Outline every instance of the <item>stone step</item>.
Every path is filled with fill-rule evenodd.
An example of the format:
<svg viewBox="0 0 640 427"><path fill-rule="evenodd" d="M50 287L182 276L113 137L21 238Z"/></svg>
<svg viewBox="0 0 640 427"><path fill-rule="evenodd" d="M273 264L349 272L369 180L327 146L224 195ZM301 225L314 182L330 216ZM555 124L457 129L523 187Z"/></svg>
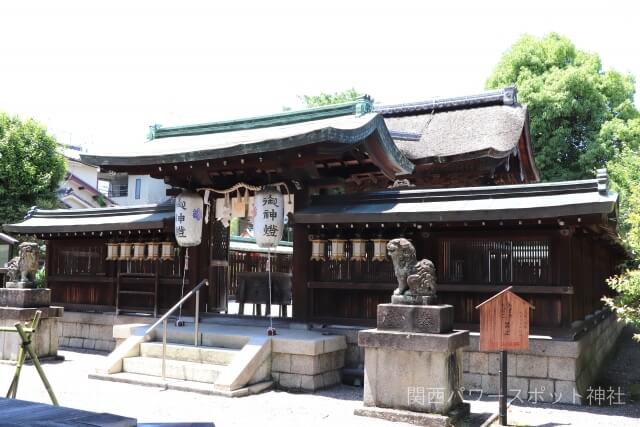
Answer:
<svg viewBox="0 0 640 427"><path fill-rule="evenodd" d="M208 333L202 330L201 335L201 345L211 347L234 349L241 349L249 341L250 337L245 335L237 335ZM168 330L167 337L167 342L189 345L193 345L194 339L193 329L189 328L172 328ZM162 339L162 331L156 331L156 339L159 343Z"/></svg>
<svg viewBox="0 0 640 427"><path fill-rule="evenodd" d="M174 379L200 382L213 384L226 366L211 364L199 363L166 359L166 377ZM162 377L162 359L153 357L132 357L123 359L123 372L147 375L158 377Z"/></svg>
<svg viewBox="0 0 640 427"><path fill-rule="evenodd" d="M166 346L166 359L171 359L181 361L221 365L229 365L239 350L226 348L214 347L196 347L191 345L168 343ZM141 344L141 356L145 357L162 358L162 342L147 342Z"/></svg>

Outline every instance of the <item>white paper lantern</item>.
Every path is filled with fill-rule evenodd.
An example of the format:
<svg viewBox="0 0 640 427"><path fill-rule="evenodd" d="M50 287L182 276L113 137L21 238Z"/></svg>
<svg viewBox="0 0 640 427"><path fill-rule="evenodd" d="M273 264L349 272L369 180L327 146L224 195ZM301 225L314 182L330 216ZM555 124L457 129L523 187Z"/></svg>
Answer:
<svg viewBox="0 0 640 427"><path fill-rule="evenodd" d="M143 260L144 258L145 247L145 243L139 242L137 242L133 244L133 254L132 259L135 260Z"/></svg>
<svg viewBox="0 0 640 427"><path fill-rule="evenodd" d="M200 245L202 237L203 219L204 214L202 197L197 193L189 191L184 191L176 197L175 206L175 234L178 245L185 247L190 247Z"/></svg>
<svg viewBox="0 0 640 427"><path fill-rule="evenodd" d="M351 261L366 261L366 245L367 239L362 239L356 238L358 239L351 239L351 247L352 251Z"/></svg>
<svg viewBox="0 0 640 427"><path fill-rule="evenodd" d="M346 240L342 239L330 239L331 245L331 254L330 259L334 261L345 261L347 260L345 252L345 246Z"/></svg>
<svg viewBox="0 0 640 427"><path fill-rule="evenodd" d="M131 243L120 243L119 246L120 251L119 252L119 260L127 260L131 259L131 247L132 247Z"/></svg>
<svg viewBox="0 0 640 427"><path fill-rule="evenodd" d="M169 260L167 261L173 260L174 255L173 252L173 242L162 242L161 255L161 260Z"/></svg>
<svg viewBox="0 0 640 427"><path fill-rule="evenodd" d="M118 243L107 243L107 255L106 260L110 261L117 260L118 258L118 251L119 247Z"/></svg>
<svg viewBox="0 0 640 427"><path fill-rule="evenodd" d="M387 261L387 253L386 249L387 241L388 240L379 238L377 239L372 239L374 246L374 256L372 257L372 261Z"/></svg>
<svg viewBox="0 0 640 427"><path fill-rule="evenodd" d="M312 255L310 259L310 260L315 261L325 261L324 252L325 254L325 240L313 239L311 240L312 246Z"/></svg>
<svg viewBox="0 0 640 427"><path fill-rule="evenodd" d="M148 242L147 245L147 260L157 260L159 257L159 250L160 244L157 242Z"/></svg>
<svg viewBox="0 0 640 427"><path fill-rule="evenodd" d="M262 248L276 248L282 238L284 226L284 199L282 194L276 188L267 188L255 193L254 203L256 214L254 220L254 235L258 246Z"/></svg>

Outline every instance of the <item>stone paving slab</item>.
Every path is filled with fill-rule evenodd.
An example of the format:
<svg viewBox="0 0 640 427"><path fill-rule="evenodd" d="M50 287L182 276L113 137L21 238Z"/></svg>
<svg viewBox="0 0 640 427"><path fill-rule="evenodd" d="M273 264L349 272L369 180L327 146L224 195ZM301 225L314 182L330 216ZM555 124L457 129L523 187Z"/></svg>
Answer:
<svg viewBox="0 0 640 427"><path fill-rule="evenodd" d="M61 351L67 360L63 363L46 363L44 368L62 405L100 413L105 412L136 418L142 423L178 422L212 422L219 426L232 427L260 426L297 427L347 426L352 427L409 427L410 424L386 421L382 419L354 416L353 411L363 405L362 388L341 386L319 391L314 394L288 393L274 390L237 399L220 396L191 393L105 381L92 380L87 377L106 356L87 352ZM544 425L618 427L637 427L640 416L640 404L629 404L611 407L578 407L552 403L528 404L515 403L510 409L511 420L528 420L523 425ZM26 366L23 372L17 396L22 399L43 402L50 402L33 366ZM471 421L468 425L477 427L491 414L497 410L498 404L495 398L486 401L486 393L480 402L476 393L469 399L472 414L479 414L479 422ZM14 372L15 367L0 365L0 391L6 390ZM469 393L465 391L464 398L469 398Z"/></svg>

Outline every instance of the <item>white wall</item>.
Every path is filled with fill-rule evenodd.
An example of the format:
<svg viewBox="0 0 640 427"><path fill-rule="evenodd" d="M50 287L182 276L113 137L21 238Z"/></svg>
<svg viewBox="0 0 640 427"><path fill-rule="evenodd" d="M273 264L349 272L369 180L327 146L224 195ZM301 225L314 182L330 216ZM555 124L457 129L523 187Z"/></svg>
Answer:
<svg viewBox="0 0 640 427"><path fill-rule="evenodd" d="M128 175L128 194L126 198L122 197L114 198L112 200L120 205L126 206L146 204L153 204L160 203L168 199L166 195L166 189L171 187L165 184L163 180L151 178L149 175ZM140 198L136 200L136 179L141 179L141 185Z"/></svg>
<svg viewBox="0 0 640 427"><path fill-rule="evenodd" d="M98 168L94 166L90 166L67 158L67 165L68 171L83 181L95 188L97 188L97 184L98 180L97 176L98 174Z"/></svg>

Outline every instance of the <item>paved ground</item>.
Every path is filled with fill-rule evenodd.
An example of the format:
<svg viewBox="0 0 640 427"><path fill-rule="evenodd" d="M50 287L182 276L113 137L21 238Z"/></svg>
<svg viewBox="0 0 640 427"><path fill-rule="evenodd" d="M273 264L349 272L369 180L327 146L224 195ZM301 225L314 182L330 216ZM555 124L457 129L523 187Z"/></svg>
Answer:
<svg viewBox="0 0 640 427"><path fill-rule="evenodd" d="M66 358L66 362L45 364L45 369L61 404L65 406L99 412L108 412L135 418L140 422L158 422L179 421L192 422L213 421L218 426L276 425L280 427L291 426L392 426L399 427L405 424L387 422L353 416L353 410L362 402L362 389L345 386L336 387L313 395L272 391L258 395L234 399L174 391L163 391L153 388L92 380L86 377L105 355L72 351L60 351ZM527 402L513 406L510 410L510 418L516 425L557 426L573 425L578 426L640 426L640 403L627 402L623 405L596 407L579 407L556 404L532 404ZM19 399L48 403L48 396L38 378L34 366L25 366L18 394ZM633 360L634 355L640 354L640 344L631 345L626 341L618 349L613 366L629 366L625 377L638 375L640 368L637 364L626 365L618 359ZM471 401L471 411L476 415L465 424L479 426L497 407L497 402L491 399L480 401ZM0 393L4 395L13 374L13 366L0 363ZM608 384L615 384L615 378L609 378ZM627 333L623 340L630 339ZM0 413L0 427L3 418Z"/></svg>

